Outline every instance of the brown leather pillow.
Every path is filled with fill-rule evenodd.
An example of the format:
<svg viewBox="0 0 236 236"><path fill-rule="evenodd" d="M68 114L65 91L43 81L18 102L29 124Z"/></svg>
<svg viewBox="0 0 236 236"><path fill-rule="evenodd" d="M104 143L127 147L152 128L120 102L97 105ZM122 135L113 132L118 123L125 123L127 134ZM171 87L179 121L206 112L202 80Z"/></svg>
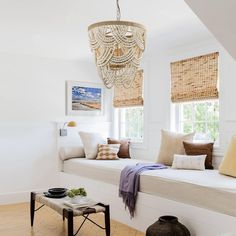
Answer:
<svg viewBox="0 0 236 236"><path fill-rule="evenodd" d="M213 147L214 143L195 143L183 142L184 148L187 155L207 155L205 161L205 168L208 169L213 169L212 163Z"/></svg>
<svg viewBox="0 0 236 236"><path fill-rule="evenodd" d="M129 149L130 141L128 140L120 140L109 138L107 140L109 145L110 144L120 144L120 148L118 154L117 154L119 158L131 158L130 156Z"/></svg>

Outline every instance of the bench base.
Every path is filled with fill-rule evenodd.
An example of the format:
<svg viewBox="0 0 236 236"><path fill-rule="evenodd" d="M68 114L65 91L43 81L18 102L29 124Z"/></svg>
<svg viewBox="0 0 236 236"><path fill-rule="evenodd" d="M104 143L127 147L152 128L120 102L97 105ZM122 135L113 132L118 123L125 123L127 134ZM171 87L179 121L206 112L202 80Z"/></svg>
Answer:
<svg viewBox="0 0 236 236"><path fill-rule="evenodd" d="M118 197L118 186L72 174L61 172L60 175L60 180L61 186L65 186L69 188L73 187L79 181L82 186L86 186L86 190L89 195L96 197L94 200L102 199L111 206L111 218L119 222L123 223L140 231L145 232L148 226L154 223L161 215L173 215L178 217L179 221L185 225L190 231L192 236L208 236L229 235L236 232L236 217L231 216L195 206L190 205L167 199L163 196L157 196L139 192L136 205L135 217L131 220L129 213L125 209L122 199ZM207 218L207 224L205 223Z"/></svg>

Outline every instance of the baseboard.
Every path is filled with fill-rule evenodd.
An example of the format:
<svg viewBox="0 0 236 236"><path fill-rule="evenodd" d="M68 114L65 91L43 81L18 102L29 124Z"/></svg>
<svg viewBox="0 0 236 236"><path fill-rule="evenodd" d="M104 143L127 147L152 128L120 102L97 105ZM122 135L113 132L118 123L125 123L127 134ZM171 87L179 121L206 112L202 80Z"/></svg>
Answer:
<svg viewBox="0 0 236 236"><path fill-rule="evenodd" d="M0 205L16 204L17 203L29 202L30 200L30 192L34 191L37 192L42 192L46 190L44 189L45 190L39 189L41 190L37 189L38 190L33 189L33 190L24 191L20 192L16 192L0 193Z"/></svg>

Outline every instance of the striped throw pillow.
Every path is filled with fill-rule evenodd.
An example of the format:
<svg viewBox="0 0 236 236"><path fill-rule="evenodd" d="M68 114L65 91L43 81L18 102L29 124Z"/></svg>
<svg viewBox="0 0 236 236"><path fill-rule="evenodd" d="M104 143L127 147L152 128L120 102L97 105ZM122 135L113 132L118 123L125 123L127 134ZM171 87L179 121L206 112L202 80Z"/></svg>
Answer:
<svg viewBox="0 0 236 236"><path fill-rule="evenodd" d="M120 144L99 144L98 147L98 154L96 159L101 160L115 160L119 159L117 155L118 151L119 153Z"/></svg>
<svg viewBox="0 0 236 236"><path fill-rule="evenodd" d="M194 155L196 156L190 155L192 156L185 155L181 155L175 154L174 156L173 165L172 163L172 168L177 169L184 169L201 170L205 170L205 163L206 155Z"/></svg>

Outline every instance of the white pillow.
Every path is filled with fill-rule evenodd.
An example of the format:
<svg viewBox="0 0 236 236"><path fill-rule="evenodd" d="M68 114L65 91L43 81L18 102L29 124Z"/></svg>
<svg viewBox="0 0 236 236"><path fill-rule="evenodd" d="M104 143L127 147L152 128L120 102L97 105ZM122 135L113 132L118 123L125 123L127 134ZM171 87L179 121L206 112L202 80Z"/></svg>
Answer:
<svg viewBox="0 0 236 236"><path fill-rule="evenodd" d="M162 130L161 133L161 144L157 162L166 165L171 166L173 161L174 154L178 154L182 155L185 154L184 146L183 145L183 141L187 141L191 142L193 139L195 133L185 134L173 132Z"/></svg>
<svg viewBox="0 0 236 236"><path fill-rule="evenodd" d="M174 157L173 161L172 168L177 169L186 169L201 170L205 170L205 160L207 155L195 155L191 156L187 155L181 155L175 154Z"/></svg>
<svg viewBox="0 0 236 236"><path fill-rule="evenodd" d="M80 132L79 133L79 134L81 138L84 148L86 158L89 159L95 159L97 157L98 149L98 145L101 144L105 144L107 143L105 139L101 136L102 135L98 133Z"/></svg>
<svg viewBox="0 0 236 236"><path fill-rule="evenodd" d="M68 147L61 147L59 151L59 155L62 161L67 160L73 158L84 158L85 156L85 154L83 146L72 146Z"/></svg>

